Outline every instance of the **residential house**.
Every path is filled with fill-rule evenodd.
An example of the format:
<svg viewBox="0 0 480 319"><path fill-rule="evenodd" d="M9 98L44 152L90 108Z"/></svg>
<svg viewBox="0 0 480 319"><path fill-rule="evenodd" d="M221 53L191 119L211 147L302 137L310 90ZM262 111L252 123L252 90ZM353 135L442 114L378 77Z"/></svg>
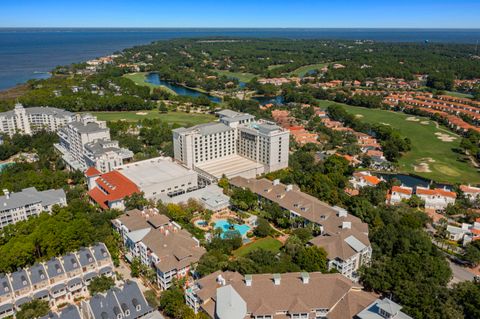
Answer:
<svg viewBox="0 0 480 319"><path fill-rule="evenodd" d="M356 315L355 319L386 319L384 318L391 319L414 319L401 311L402 307L388 298L384 299L377 299L365 309Z"/></svg>
<svg viewBox="0 0 480 319"><path fill-rule="evenodd" d="M444 210L449 204L454 204L457 196L455 192L449 191L445 188L441 189L441 188L430 189L425 187L417 186L416 189L416 195L422 199L425 203L425 208L430 209L440 210Z"/></svg>
<svg viewBox="0 0 480 319"><path fill-rule="evenodd" d="M410 199L413 193L413 188L405 186L401 185L403 186L393 186L387 195L387 204L394 205L402 202L402 201Z"/></svg>

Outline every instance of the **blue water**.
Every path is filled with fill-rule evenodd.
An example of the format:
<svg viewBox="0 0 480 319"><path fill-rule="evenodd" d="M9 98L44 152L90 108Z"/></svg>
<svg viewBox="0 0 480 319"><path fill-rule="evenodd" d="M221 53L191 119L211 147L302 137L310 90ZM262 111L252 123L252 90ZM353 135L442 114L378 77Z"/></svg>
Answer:
<svg viewBox="0 0 480 319"><path fill-rule="evenodd" d="M260 105L273 104L275 104L280 105L284 103L284 97L282 96L267 97L262 96L260 97L254 97L252 98L260 103Z"/></svg>
<svg viewBox="0 0 480 319"><path fill-rule="evenodd" d="M168 81L162 80L158 73L149 73L146 77L146 81L150 83L158 85L162 85L172 90L179 95L184 95L192 97L205 96L209 98L213 102L217 103L222 102L220 98L191 89L183 86L177 85Z"/></svg>
<svg viewBox="0 0 480 319"><path fill-rule="evenodd" d="M11 165L15 163L12 162L7 162L3 163L0 163L0 172L2 172L6 167Z"/></svg>
<svg viewBox="0 0 480 319"><path fill-rule="evenodd" d="M145 29L81 29L47 28L43 29L27 28L0 28L0 89L4 89L26 81L32 78L45 78L48 74L35 72L49 72L56 66L85 61L92 58L109 54L128 47L149 43L155 40L165 40L175 38L184 38L221 36L240 37L311 39L369 40L393 42L422 42L426 40L433 42L476 43L480 38L480 29L354 29L221 29L211 28L179 29L167 28Z"/></svg>
<svg viewBox="0 0 480 319"><path fill-rule="evenodd" d="M415 188L416 186L427 187L431 184L436 187L441 188L445 187L450 190L453 186L449 184L437 183L431 180L417 176L415 176L404 174L399 174L377 173L379 174L374 174L382 177L386 180L396 179L400 181L404 186Z"/></svg>
<svg viewBox="0 0 480 319"><path fill-rule="evenodd" d="M215 222L215 228L219 228L223 231L221 235L222 238L224 238L225 232L229 231L230 229L230 225L227 220L220 219ZM234 230L238 230L242 237L245 237L246 233L252 228L244 223L243 225L233 224Z"/></svg>

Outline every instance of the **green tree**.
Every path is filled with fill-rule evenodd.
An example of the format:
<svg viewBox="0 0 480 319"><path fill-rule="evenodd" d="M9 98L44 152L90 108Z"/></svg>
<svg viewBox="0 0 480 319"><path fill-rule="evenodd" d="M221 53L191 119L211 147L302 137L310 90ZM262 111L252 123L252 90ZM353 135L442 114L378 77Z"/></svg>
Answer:
<svg viewBox="0 0 480 319"><path fill-rule="evenodd" d="M319 271L323 272L327 272L327 254L324 249L314 246L308 246L298 252L294 258L295 263L303 270L309 272Z"/></svg>
<svg viewBox="0 0 480 319"><path fill-rule="evenodd" d="M131 195L125 197L124 200L124 204L126 209L128 210L137 209L141 210L145 207L148 206L149 203L147 199L145 199L144 194L143 192L139 193L134 193Z"/></svg>
<svg viewBox="0 0 480 319"><path fill-rule="evenodd" d="M39 300L33 300L21 306L21 310L16 313L16 318L19 319L26 319L39 318L47 315L50 309L49 305L47 301Z"/></svg>
<svg viewBox="0 0 480 319"><path fill-rule="evenodd" d="M132 261L130 265L131 275L133 277L138 277L140 276L142 264L139 258L135 257Z"/></svg>
<svg viewBox="0 0 480 319"><path fill-rule="evenodd" d="M144 294L145 298L147 301L150 307L154 308L155 309L159 308L160 304L159 298L157 297L156 293L152 290L146 290Z"/></svg>
<svg viewBox="0 0 480 319"><path fill-rule="evenodd" d="M253 231L255 236L260 237L266 237L272 235L274 232L273 228L272 228L267 220L263 218L259 217L257 220L257 225Z"/></svg>
<svg viewBox="0 0 480 319"><path fill-rule="evenodd" d="M94 295L98 293L103 293L107 291L115 285L115 281L114 278L110 277L102 276L98 276L100 277L96 277L89 283L88 288L90 295Z"/></svg>

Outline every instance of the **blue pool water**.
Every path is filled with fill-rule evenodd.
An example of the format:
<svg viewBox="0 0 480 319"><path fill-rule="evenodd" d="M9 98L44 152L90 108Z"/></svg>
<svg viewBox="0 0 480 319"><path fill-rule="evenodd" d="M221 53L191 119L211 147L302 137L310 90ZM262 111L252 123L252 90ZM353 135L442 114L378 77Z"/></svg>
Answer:
<svg viewBox="0 0 480 319"><path fill-rule="evenodd" d="M220 219L215 222L215 228L219 228L222 229L223 232L221 236L224 237L225 232L229 231L230 229L230 225L227 220ZM245 224L242 225L234 224L234 230L238 230L242 237L245 237L246 233L251 229L251 227Z"/></svg>
<svg viewBox="0 0 480 319"><path fill-rule="evenodd" d="M7 162L5 163L1 163L0 166L0 172L8 166L14 164L11 162Z"/></svg>

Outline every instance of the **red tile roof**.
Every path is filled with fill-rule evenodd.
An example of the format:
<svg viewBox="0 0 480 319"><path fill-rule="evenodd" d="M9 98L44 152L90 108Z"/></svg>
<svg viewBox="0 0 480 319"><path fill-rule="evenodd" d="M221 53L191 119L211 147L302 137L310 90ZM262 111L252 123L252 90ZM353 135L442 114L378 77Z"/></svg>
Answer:
<svg viewBox="0 0 480 319"><path fill-rule="evenodd" d="M407 195L411 195L412 193L412 189L408 188L406 188L399 186L393 186L392 189L392 194L393 192L402 193Z"/></svg>
<svg viewBox="0 0 480 319"><path fill-rule="evenodd" d="M460 185L460 190L465 193L480 193L480 188L473 187L465 185Z"/></svg>
<svg viewBox="0 0 480 319"><path fill-rule="evenodd" d="M109 202L120 200L135 193L140 193L140 190L136 184L126 177L117 171L112 171L107 173L103 174L95 181L97 186L89 191L88 195L104 209L109 209Z"/></svg>
<svg viewBox="0 0 480 319"><path fill-rule="evenodd" d="M89 167L84 173L86 177L91 177L101 175L101 172L99 170L92 166L93 167Z"/></svg>
<svg viewBox="0 0 480 319"><path fill-rule="evenodd" d="M438 188L434 189L426 189L417 187L416 192L416 194L421 195L433 195L447 197L451 197L456 198L456 194L457 193Z"/></svg>

